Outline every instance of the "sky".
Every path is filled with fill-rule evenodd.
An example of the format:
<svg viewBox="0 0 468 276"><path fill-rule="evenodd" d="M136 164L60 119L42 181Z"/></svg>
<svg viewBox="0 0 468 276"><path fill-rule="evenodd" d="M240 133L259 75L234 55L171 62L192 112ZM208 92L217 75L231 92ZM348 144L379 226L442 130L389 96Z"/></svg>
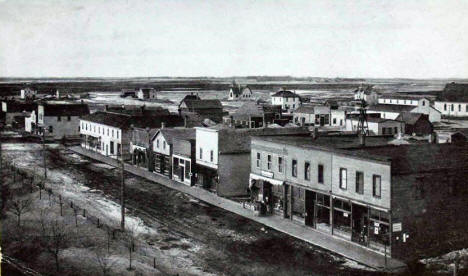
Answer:
<svg viewBox="0 0 468 276"><path fill-rule="evenodd" d="M468 78L468 0L425 1L419 0L365 1L315 0L311 1L237 0L78 0L0 0L0 77L90 77L223 76L280 75L321 77L416 78Z"/></svg>

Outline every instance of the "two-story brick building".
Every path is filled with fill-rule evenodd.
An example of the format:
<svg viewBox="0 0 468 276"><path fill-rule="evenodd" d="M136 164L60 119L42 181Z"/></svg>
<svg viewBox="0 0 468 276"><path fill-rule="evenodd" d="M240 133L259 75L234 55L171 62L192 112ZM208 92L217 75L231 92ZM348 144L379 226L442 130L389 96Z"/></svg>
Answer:
<svg viewBox="0 0 468 276"><path fill-rule="evenodd" d="M462 215L468 208L466 201L468 168L468 146L464 145L447 145L433 144L396 146L386 145L385 141L369 137L365 140L371 144L363 146L355 139L337 137L321 139L290 137L252 137L250 188L252 199L266 207L266 213L280 215L312 229L355 242L372 250L397 258L406 260L418 258L434 250L440 249L450 236L453 241L468 242L463 234L467 224ZM444 223L444 214L450 214Z"/></svg>

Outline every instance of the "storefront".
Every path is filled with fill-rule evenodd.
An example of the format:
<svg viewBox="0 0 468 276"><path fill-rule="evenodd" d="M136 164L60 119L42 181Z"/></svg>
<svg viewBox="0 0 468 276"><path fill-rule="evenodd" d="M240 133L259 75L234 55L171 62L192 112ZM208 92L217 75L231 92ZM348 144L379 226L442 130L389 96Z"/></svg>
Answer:
<svg viewBox="0 0 468 276"><path fill-rule="evenodd" d="M173 179L175 180L191 186L192 184L192 172L191 167L192 169L190 158L181 156L179 155L173 155Z"/></svg>
<svg viewBox="0 0 468 276"><path fill-rule="evenodd" d="M351 201L335 198L337 197L333 197L333 234L340 237L351 240L352 232L352 206L350 202Z"/></svg>
<svg viewBox="0 0 468 276"><path fill-rule="evenodd" d="M155 172L166 176L170 178L172 177L172 163L171 158L170 156L154 152L154 170Z"/></svg>
<svg viewBox="0 0 468 276"><path fill-rule="evenodd" d="M197 169L195 185L202 188L210 191L216 193L219 180L218 173L216 169L197 164L196 171Z"/></svg>
<svg viewBox="0 0 468 276"><path fill-rule="evenodd" d="M274 214L285 217L286 213L286 205L285 192L283 184L285 182L281 181L251 173L250 176L250 180L249 189L252 201L261 205L263 215L270 215Z"/></svg>

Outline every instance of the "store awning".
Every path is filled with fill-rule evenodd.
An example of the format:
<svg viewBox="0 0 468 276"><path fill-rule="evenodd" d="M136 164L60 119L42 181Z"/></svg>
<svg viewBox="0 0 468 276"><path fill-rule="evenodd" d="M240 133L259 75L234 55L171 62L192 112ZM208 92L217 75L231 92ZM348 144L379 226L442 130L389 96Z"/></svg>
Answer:
<svg viewBox="0 0 468 276"><path fill-rule="evenodd" d="M283 185L285 181L277 180L270 178L262 176L252 173L250 175L250 183L252 183L251 179L252 180L260 180L268 182L272 184L273 185Z"/></svg>

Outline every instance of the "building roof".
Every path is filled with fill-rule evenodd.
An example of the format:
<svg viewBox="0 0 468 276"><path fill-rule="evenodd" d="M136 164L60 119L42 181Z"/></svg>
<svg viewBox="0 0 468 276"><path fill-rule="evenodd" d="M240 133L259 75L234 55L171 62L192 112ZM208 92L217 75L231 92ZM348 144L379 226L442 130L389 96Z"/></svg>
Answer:
<svg viewBox="0 0 468 276"><path fill-rule="evenodd" d="M301 113L310 114L323 113L323 110L327 110L326 114L327 113L331 110L330 109L328 106L322 105L303 105L292 112L294 113ZM321 111L320 109L322 109L322 113Z"/></svg>
<svg viewBox="0 0 468 276"><path fill-rule="evenodd" d="M86 115L90 113L89 108L87 104L50 104L44 103L46 104L41 104L44 108L44 116L82 116Z"/></svg>
<svg viewBox="0 0 468 276"><path fill-rule="evenodd" d="M183 118L177 115L167 115L145 116L138 116L126 114L110 112L98 112L84 116L82 119L88 121L102 124L115 127L120 128L125 130L130 128L133 124L134 127L145 128L147 127L152 128L160 128L163 123L168 127L175 126L182 126L184 122Z"/></svg>
<svg viewBox="0 0 468 276"><path fill-rule="evenodd" d="M405 124L412 125L414 125L420 118L424 118L428 116L421 113L403 112L401 113L400 113L396 119L397 120L405 122ZM429 119L427 118L426 118L427 120Z"/></svg>
<svg viewBox="0 0 468 276"><path fill-rule="evenodd" d="M182 140L186 140L195 139L195 131L197 131L193 128L162 128L164 129L159 129L153 136L151 140L154 140L157 135L159 134L163 135L163 136L168 144L173 144L173 140L175 139Z"/></svg>
<svg viewBox="0 0 468 276"><path fill-rule="evenodd" d="M409 112L414 109L415 109L415 106L406 105L388 104L376 104L378 105L373 105L368 107L368 110L374 111L389 112L394 112L398 113L405 112Z"/></svg>
<svg viewBox="0 0 468 276"><path fill-rule="evenodd" d="M355 149L355 152L360 152L372 154L372 155L385 157L390 159L392 163L392 174L398 174L417 173L428 172L438 170L449 170L466 169L466 164L468 164L468 147L466 143L461 145L451 144L431 144L409 145L390 146L378 147L372 147L359 149Z"/></svg>
<svg viewBox="0 0 468 276"><path fill-rule="evenodd" d="M238 86L234 81L232 85L231 83L230 90L232 90L233 94L237 96L241 95L245 89L252 90L248 87L250 86L242 86L239 84Z"/></svg>
<svg viewBox="0 0 468 276"><path fill-rule="evenodd" d="M232 115L232 116L236 118L248 116L262 116L266 113L281 113L281 106L274 105L268 104L259 104L255 102L246 102L236 110Z"/></svg>
<svg viewBox="0 0 468 276"><path fill-rule="evenodd" d="M7 113L12 113L21 112L25 111L30 112L36 109L37 107L37 103L33 102L27 102L12 100L6 100L5 102L7 106Z"/></svg>
<svg viewBox="0 0 468 276"><path fill-rule="evenodd" d="M274 94L270 96L272 97L295 97L300 98L300 96L291 91L285 90L281 90L277 92Z"/></svg>
<svg viewBox="0 0 468 276"><path fill-rule="evenodd" d="M402 122L399 120L394 120L382 118L379 117L367 116L367 120L368 122L377 123L381 123L389 121L394 122ZM359 119L359 117L357 116L351 116L347 119L349 119L353 121L358 121Z"/></svg>
<svg viewBox="0 0 468 276"><path fill-rule="evenodd" d="M221 103L220 100L214 99L183 99L179 105L179 108L184 102L185 104L189 110L212 109L221 109L223 108Z"/></svg>
<svg viewBox="0 0 468 276"><path fill-rule="evenodd" d="M412 95L397 93L399 94L384 94L379 97L382 99L394 99L411 100L418 100L425 99L429 100L427 96L419 95Z"/></svg>

